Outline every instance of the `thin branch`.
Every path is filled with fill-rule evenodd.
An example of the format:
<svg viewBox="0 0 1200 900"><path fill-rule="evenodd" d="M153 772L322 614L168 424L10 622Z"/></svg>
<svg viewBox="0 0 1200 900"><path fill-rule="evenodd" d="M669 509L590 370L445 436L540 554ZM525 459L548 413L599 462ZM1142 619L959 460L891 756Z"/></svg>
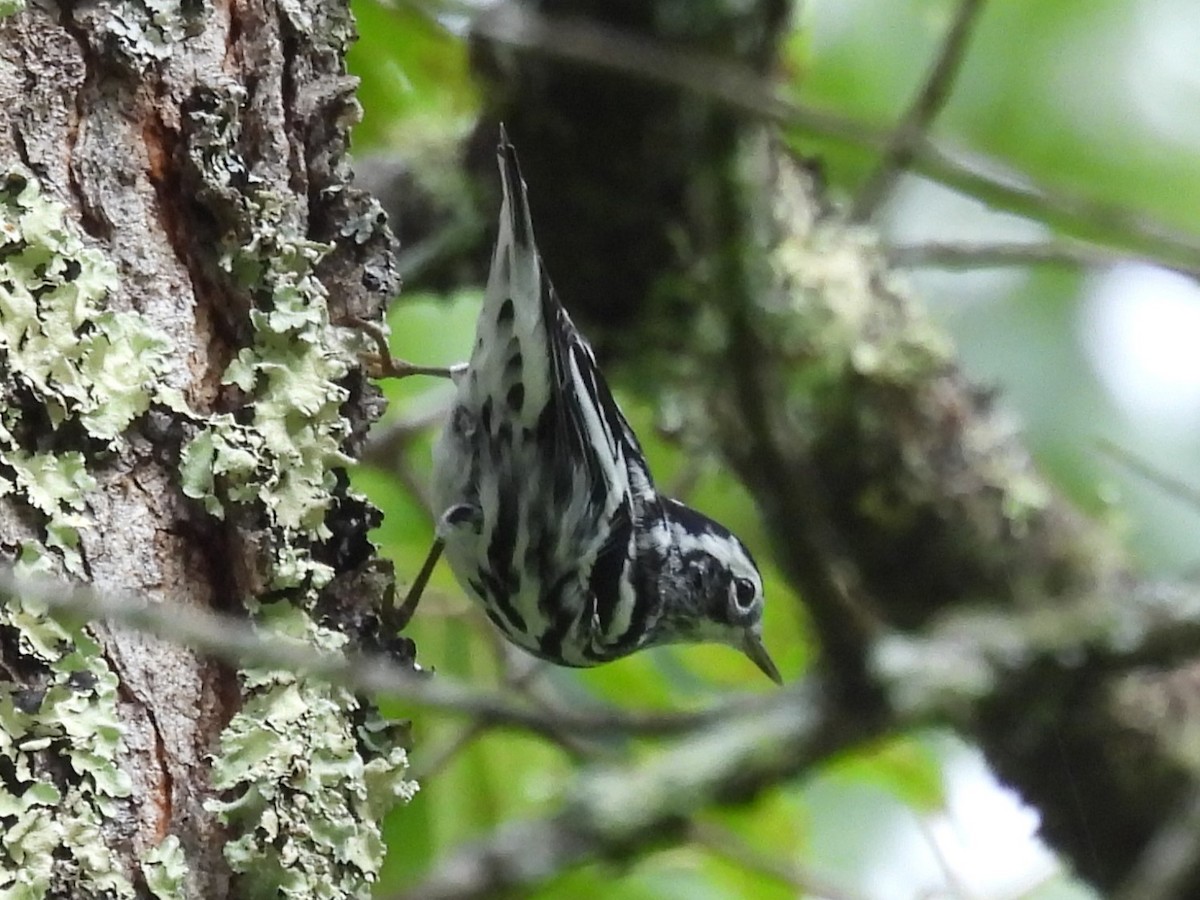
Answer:
<svg viewBox="0 0 1200 900"><path fill-rule="evenodd" d="M891 265L903 268L940 268L952 270L994 268L1036 265L1057 265L1074 267L1101 268L1129 261L1139 261L1153 265L1159 265L1157 260L1067 238L1048 241L979 242L965 243L932 241L915 244L898 244L885 247L884 251ZM1179 272L1200 278L1200 264L1177 266Z"/></svg>
<svg viewBox="0 0 1200 900"><path fill-rule="evenodd" d="M1164 472L1148 461L1110 440L1101 438L1099 442L1100 451L1128 470L1164 492L1196 509L1200 509L1200 488L1181 479Z"/></svg>
<svg viewBox="0 0 1200 900"><path fill-rule="evenodd" d="M719 856L749 871L769 877L796 891L801 896L815 900L859 900L859 895L837 886L803 867L771 857L759 851L734 831L704 822L692 822L688 834L690 839L714 855Z"/></svg>
<svg viewBox="0 0 1200 900"><path fill-rule="evenodd" d="M403 283L410 283L420 280L427 270L454 259L473 246L486 229L479 219L464 218L464 210L458 210L459 214L453 222L420 241L404 248L398 253L396 263L397 271Z"/></svg>
<svg viewBox="0 0 1200 900"><path fill-rule="evenodd" d="M542 712L549 722L561 717L569 718L571 711L562 705L559 698L542 689L547 682L541 677L549 665L518 650L506 641L491 627L486 630L496 646L496 652L504 673L503 681L506 687L521 696L532 708ZM576 762L583 761L596 762L613 760L622 756L610 746L613 734L589 737L563 729L552 736L553 741ZM621 716L622 711L607 706L606 712Z"/></svg>
<svg viewBox="0 0 1200 900"><path fill-rule="evenodd" d="M437 390L430 390L428 394L406 404L407 414L385 423L372 430L362 457L363 461L382 468L389 468L407 451L412 441L443 421L449 409L448 397L453 395Z"/></svg>
<svg viewBox="0 0 1200 900"><path fill-rule="evenodd" d="M958 900L972 900L973 893L956 870L944 850L936 835L928 816L917 813L916 819L918 829L927 843L936 865L940 871L945 882L945 889L948 894Z"/></svg>
<svg viewBox="0 0 1200 900"><path fill-rule="evenodd" d="M558 58L600 67L678 88L753 117L884 152L890 147L892 131L833 113L814 109L781 97L775 86L748 67L689 49L678 49L654 40L589 21L542 15L521 4L506 3L482 13L467 5L473 32L496 42ZM1029 218L1067 228L1105 233L1105 241L1131 250L1167 267L1185 271L1195 267L1200 241L1196 237L1170 229L1142 213L1061 190L1035 185L1028 177L994 158L951 148L922 134L912 137L908 150L914 170L961 192Z"/></svg>
<svg viewBox="0 0 1200 900"><path fill-rule="evenodd" d="M1027 671L1041 659L1066 672L1101 663L1110 671L1126 671L1151 664L1160 669L1193 661L1200 652L1200 597L1190 586L1148 584L1130 587L1122 596L1092 595L1071 602L1025 610L965 609L944 616L920 635L895 633L878 641L873 648L872 671L887 689L891 706L923 719L969 712L1011 674Z"/></svg>
<svg viewBox="0 0 1200 900"><path fill-rule="evenodd" d="M821 690L813 683L794 689L786 705L737 722L719 722L636 764L584 769L565 793L561 810L549 817L505 824L487 838L459 850L420 883L390 899L455 900L492 897L527 889L581 863L596 859L618 861L642 855L654 847L675 843L687 836L690 817L712 802L741 802L867 737L880 725L842 719L821 701Z"/></svg>
<svg viewBox="0 0 1200 900"><path fill-rule="evenodd" d="M604 737L622 733L647 737L664 737L682 734L727 717L740 718L779 704L782 692L730 700L705 710L690 712L619 711L610 709L537 711L502 696L469 689L443 676L433 678L427 673L404 668L383 654L350 652L343 655L318 651L309 644L265 633L251 627L245 620L204 610L157 602L136 595L101 592L91 587L48 579L16 577L9 568L0 571L0 602L24 602L64 616L88 620L106 620L177 643L241 667L258 666L285 669L338 684L361 694L378 694L398 697L419 706L470 717L488 727L518 727L554 739L566 732L582 736Z"/></svg>
<svg viewBox="0 0 1200 900"><path fill-rule="evenodd" d="M866 222L890 194L899 176L913 164L919 139L924 135L949 98L952 87L962 63L966 48L986 0L960 0L947 34L919 92L908 110L892 131L887 145L875 168L864 181L852 203L848 216L851 222Z"/></svg>
<svg viewBox="0 0 1200 900"><path fill-rule="evenodd" d="M458 755L487 733L489 729L482 722L474 721L459 728L457 732L447 740L442 741L440 746L431 751L427 747L412 753L412 766L410 772L411 778L420 784L440 772Z"/></svg>

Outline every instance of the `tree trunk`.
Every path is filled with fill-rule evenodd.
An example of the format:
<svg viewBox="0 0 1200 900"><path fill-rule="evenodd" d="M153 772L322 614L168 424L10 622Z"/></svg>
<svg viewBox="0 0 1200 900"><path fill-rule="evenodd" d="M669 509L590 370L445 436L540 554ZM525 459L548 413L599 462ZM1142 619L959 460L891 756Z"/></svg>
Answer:
<svg viewBox="0 0 1200 900"><path fill-rule="evenodd" d="M365 534L376 513L349 490L342 467L380 406L334 326L352 317L375 318L394 286L391 237L375 204L348 185L347 130L357 111L342 59L353 25L340 2L231 5L45 4L16 11L0 22L0 347L0 546L21 571L45 573L159 603L253 614L255 624L331 650L348 640L379 642L374 611L385 589ZM31 602L0 606L0 896L170 896L278 896L282 887L320 886L321 897L360 896L381 865L380 816L411 789L399 735L349 691L264 670L237 672L148 634L52 620ZM386 648L411 659L411 645Z"/></svg>

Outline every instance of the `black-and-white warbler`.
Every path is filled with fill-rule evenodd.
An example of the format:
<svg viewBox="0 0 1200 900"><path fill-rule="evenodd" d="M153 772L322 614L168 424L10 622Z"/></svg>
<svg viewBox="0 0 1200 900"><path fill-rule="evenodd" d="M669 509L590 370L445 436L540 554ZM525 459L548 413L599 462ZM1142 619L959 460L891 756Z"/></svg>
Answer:
<svg viewBox="0 0 1200 900"><path fill-rule="evenodd" d="M497 155L504 188L498 235L470 362L444 371L383 358L379 369L384 375L443 374L453 377L458 391L434 455L433 500L441 513L435 545L400 613L403 620L410 616L440 552L444 552L458 581L510 641L542 659L564 666L592 666L653 646L679 642L719 642L741 649L769 678L782 682L761 638L764 597L761 575L745 544L718 523L656 490L636 436L616 404L586 340L579 334L556 296L536 248L526 194L515 151L502 131Z"/></svg>

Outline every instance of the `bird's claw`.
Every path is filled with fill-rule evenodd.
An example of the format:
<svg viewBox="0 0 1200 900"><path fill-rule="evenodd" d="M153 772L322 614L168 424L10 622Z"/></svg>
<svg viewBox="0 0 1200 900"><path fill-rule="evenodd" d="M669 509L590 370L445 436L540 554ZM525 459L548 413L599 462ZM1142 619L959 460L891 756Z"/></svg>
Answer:
<svg viewBox="0 0 1200 900"><path fill-rule="evenodd" d="M372 379L394 378L398 379L414 375L427 375L450 378L462 367L438 367L417 365L391 355L387 335L378 324L355 318L350 320L349 325L367 336L376 345L376 352L363 352L359 357L361 364Z"/></svg>

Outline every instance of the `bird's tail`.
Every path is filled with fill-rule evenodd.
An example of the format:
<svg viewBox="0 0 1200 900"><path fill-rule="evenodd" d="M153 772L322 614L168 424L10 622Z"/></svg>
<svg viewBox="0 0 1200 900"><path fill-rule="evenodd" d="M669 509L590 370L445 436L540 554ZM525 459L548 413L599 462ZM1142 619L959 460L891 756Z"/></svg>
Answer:
<svg viewBox="0 0 1200 900"><path fill-rule="evenodd" d="M515 151L502 126L497 158L502 181L503 196L498 233L470 365L474 376L471 388L481 406L490 396L494 405L505 404L505 417L533 425L547 402L550 388L553 349L546 325L550 286L542 268L534 237L526 190Z"/></svg>

